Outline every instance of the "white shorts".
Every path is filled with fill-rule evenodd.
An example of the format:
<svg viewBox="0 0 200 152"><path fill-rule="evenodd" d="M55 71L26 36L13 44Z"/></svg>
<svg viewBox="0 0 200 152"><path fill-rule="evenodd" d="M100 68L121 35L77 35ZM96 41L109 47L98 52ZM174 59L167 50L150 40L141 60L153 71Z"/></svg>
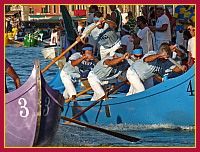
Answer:
<svg viewBox="0 0 200 152"><path fill-rule="evenodd" d="M101 46L100 47L100 53L101 59L107 56L113 56L114 55L116 50L119 48L120 48L121 42L122 41L118 41L115 45L110 48L106 49L105 47Z"/></svg>
<svg viewBox="0 0 200 152"><path fill-rule="evenodd" d="M90 84L90 85L94 92L93 96L91 100L92 101L98 100L100 98L105 95L104 89L103 89L101 85L105 84L104 82L100 81L97 77L93 72L94 71L90 71L88 75L88 81Z"/></svg>
<svg viewBox="0 0 200 152"><path fill-rule="evenodd" d="M67 75L62 69L60 75L63 85L64 83L65 89L63 93L63 97L66 99L70 98L71 97L73 96L71 95L76 95L77 94L76 89L77 88L75 88L77 84L72 82L71 77L72 76Z"/></svg>
<svg viewBox="0 0 200 152"><path fill-rule="evenodd" d="M140 79L136 72L134 71L136 70L130 70L132 69L128 68L127 73L126 75L128 80L129 80L130 84L129 92L126 94L126 96L141 92L145 90L143 83Z"/></svg>

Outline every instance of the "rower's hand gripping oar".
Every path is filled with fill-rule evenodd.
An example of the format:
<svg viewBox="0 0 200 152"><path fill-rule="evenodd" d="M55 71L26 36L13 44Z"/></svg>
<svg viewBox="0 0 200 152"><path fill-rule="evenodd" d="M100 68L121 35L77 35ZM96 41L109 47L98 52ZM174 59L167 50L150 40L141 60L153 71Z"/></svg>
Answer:
<svg viewBox="0 0 200 152"><path fill-rule="evenodd" d="M71 46L70 46L62 53L57 57L53 59L54 60L41 71L43 73L47 70L57 61L63 56L77 44L80 42L76 40ZM79 38L82 39L85 37L94 29L101 23L99 22L92 27L84 34Z"/></svg>
<svg viewBox="0 0 200 152"><path fill-rule="evenodd" d="M92 129L108 134L116 137L119 138L132 142L136 142L140 140L139 138L133 137L119 133L104 129L105 128L102 128L95 126L85 123L81 122L77 120L68 118L63 116L61 116L61 119L72 122L78 124L82 126L85 126Z"/></svg>

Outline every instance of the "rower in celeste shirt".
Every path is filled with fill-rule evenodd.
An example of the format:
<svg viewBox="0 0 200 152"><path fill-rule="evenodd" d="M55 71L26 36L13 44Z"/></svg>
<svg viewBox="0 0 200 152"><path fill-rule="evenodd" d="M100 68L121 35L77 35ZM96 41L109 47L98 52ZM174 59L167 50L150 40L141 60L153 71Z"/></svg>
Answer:
<svg viewBox="0 0 200 152"><path fill-rule="evenodd" d="M87 44L82 47L82 52L80 53L78 52L71 55L68 62L66 62L60 74L61 79L65 87L65 89L63 93L64 98L67 99L70 97L71 97L77 93L75 88L78 84L79 79L84 77L85 78L86 78L90 70L93 68L97 61L94 58L92 53L93 49L93 46L89 44Z"/></svg>
<svg viewBox="0 0 200 152"><path fill-rule="evenodd" d="M129 65L126 59L130 58L130 56L124 49L120 48L116 50L114 55L112 56L107 56L101 60L96 64L94 68L88 75L88 80L94 92L93 96L91 100L91 101L96 100L97 100L103 96L105 95L104 88L103 90L102 85L108 84L109 81L111 81L116 78L124 71L129 67Z"/></svg>
<svg viewBox="0 0 200 152"><path fill-rule="evenodd" d="M134 62L127 71L127 78L131 84L129 91L126 96L141 92L145 90L144 83L147 79L157 74L162 77L167 73L170 71L171 72L180 72L181 70L180 68L176 66L167 59L169 57L171 57L172 52L176 51L176 45L171 46L167 43L162 43L159 49L161 51L158 53L154 51L151 51L144 55L141 59ZM186 70L186 66L182 64L182 68L185 73Z"/></svg>
<svg viewBox="0 0 200 152"><path fill-rule="evenodd" d="M116 28L116 23L110 20L103 19L102 17L102 13L100 12L95 12L94 15L94 23L91 24L84 29L83 34L84 34L92 27L97 23L100 22L100 24L94 29L93 29L89 35L88 40L89 38L88 43L94 46L98 49L100 53L101 59L105 57L106 56L113 56L115 51L115 50L119 48L121 43L120 40L120 39L117 35L114 29ZM80 37L79 38L78 36L77 41L80 41Z"/></svg>

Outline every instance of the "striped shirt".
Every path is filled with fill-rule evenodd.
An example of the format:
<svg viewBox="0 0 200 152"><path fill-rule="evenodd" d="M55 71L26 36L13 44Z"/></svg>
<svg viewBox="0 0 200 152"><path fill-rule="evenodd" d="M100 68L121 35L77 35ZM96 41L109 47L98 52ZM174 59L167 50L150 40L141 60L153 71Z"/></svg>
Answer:
<svg viewBox="0 0 200 152"><path fill-rule="evenodd" d="M116 21L117 27L115 28L115 32L120 32L122 27L122 17L120 12L116 9L112 12L115 12L116 14Z"/></svg>

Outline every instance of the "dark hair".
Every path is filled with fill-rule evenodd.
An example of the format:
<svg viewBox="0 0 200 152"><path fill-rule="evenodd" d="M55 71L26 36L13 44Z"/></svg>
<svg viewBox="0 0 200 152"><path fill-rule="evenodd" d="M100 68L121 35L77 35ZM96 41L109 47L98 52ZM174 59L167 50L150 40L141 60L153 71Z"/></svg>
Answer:
<svg viewBox="0 0 200 152"><path fill-rule="evenodd" d="M125 54L126 52L127 51L122 48L118 48L115 52L118 53Z"/></svg>
<svg viewBox="0 0 200 152"><path fill-rule="evenodd" d="M129 11L128 14L128 16L133 16L131 11Z"/></svg>
<svg viewBox="0 0 200 152"><path fill-rule="evenodd" d="M134 48L135 49L144 49L139 45Z"/></svg>
<svg viewBox="0 0 200 152"><path fill-rule="evenodd" d="M188 37L188 39L192 38L191 33L190 35L190 31L186 30L183 32L183 36L184 35Z"/></svg>
<svg viewBox="0 0 200 152"><path fill-rule="evenodd" d="M94 16L100 17L99 18L103 16L103 15L100 11L96 11L94 14Z"/></svg>
<svg viewBox="0 0 200 152"><path fill-rule="evenodd" d="M92 47L93 49L93 45L89 44L84 44L81 48L81 53L84 54L86 52L82 50L84 47Z"/></svg>
<svg viewBox="0 0 200 152"><path fill-rule="evenodd" d="M139 16L138 18L137 16L137 21L140 21L144 24L148 23L147 22L144 16Z"/></svg>
<svg viewBox="0 0 200 152"><path fill-rule="evenodd" d="M96 5L92 5L91 4L90 9L95 9L95 11L98 11L98 6Z"/></svg>
<svg viewBox="0 0 200 152"><path fill-rule="evenodd" d="M130 26L125 24L124 26L123 24L123 28L127 29L125 30L130 30Z"/></svg>

